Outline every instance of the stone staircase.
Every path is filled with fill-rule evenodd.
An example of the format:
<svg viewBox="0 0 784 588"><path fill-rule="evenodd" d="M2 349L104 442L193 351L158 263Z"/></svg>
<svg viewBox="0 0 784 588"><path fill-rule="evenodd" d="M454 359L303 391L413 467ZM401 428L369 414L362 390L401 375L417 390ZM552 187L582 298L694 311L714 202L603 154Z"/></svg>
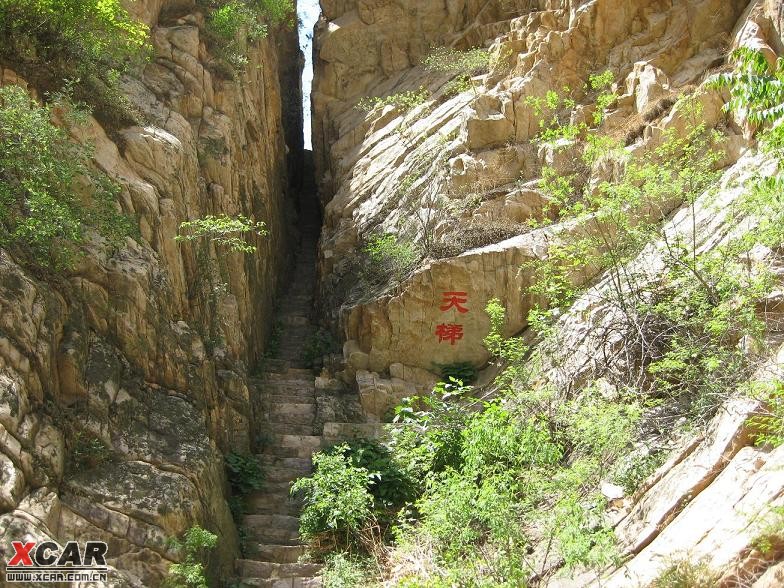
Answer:
<svg viewBox="0 0 784 588"><path fill-rule="evenodd" d="M281 326L281 335L275 357L266 360L261 378L251 380L256 419L254 428L262 442L258 457L265 471L265 481L261 490L246 497L246 514L242 522L244 558L236 561L236 573L242 586L272 588L312 588L321 586L320 565L298 561L307 552L298 535L300 503L290 497L291 482L312 472L312 453L351 437L371 437L379 434L380 424L365 422L356 395L340 387L318 389L314 372L303 354L317 330L313 320L316 287L317 249L320 222L315 198L304 204L300 214L301 239L295 266L285 294L281 299L277 313ZM305 185L304 192L313 191L315 187Z"/></svg>
<svg viewBox="0 0 784 588"><path fill-rule="evenodd" d="M266 474L263 489L246 498L246 514L242 523L244 531L244 559L237 560L236 571L242 586L278 588L308 588L321 586L320 565L297 561L306 552L298 537L299 505L289 496L290 485L296 479L312 472L311 454L322 446L322 438L316 427L317 405L314 373L303 359L302 354L316 329L312 321L316 275L316 250L319 227L316 214L303 215L305 222L300 226L302 237L292 280L277 312L283 330L276 358L266 361L262 377L252 382L257 409L256 427L264 441L259 458Z"/></svg>

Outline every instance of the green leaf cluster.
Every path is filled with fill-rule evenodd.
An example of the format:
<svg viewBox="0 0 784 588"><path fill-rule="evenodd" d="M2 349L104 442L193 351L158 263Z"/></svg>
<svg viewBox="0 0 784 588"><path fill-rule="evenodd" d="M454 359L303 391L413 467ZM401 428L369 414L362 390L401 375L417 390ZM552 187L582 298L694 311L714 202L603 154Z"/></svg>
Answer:
<svg viewBox="0 0 784 588"><path fill-rule="evenodd" d="M379 107L391 105L405 112L411 110L427 102L430 98L430 91L421 86L418 90L414 90L402 92L383 97L365 97L361 99L357 105L358 109L369 112Z"/></svg>
<svg viewBox="0 0 784 588"><path fill-rule="evenodd" d="M134 233L134 227L129 218L118 212L117 198L120 191L119 186L91 165L92 149L73 142L66 131L53 123L56 113L72 113L71 120L78 119L78 105L62 99L55 104L39 105L19 86L0 87L0 245L18 253L21 259L34 266L50 270L72 269L80 253L80 246L86 242L90 230L94 229L113 246L120 246L126 237Z"/></svg>
<svg viewBox="0 0 784 588"><path fill-rule="evenodd" d="M315 541L320 534L328 534L333 547L351 548L356 546L358 541L357 534L366 527L372 515L373 497L369 489L372 474L366 468L357 466L347 454L349 450L348 445L339 445L330 450L313 455L314 471L312 477L301 478L292 485L291 493L302 496L304 505L300 521L300 533L304 539Z"/></svg>
<svg viewBox="0 0 784 588"><path fill-rule="evenodd" d="M362 271L362 280L370 286L383 287L402 280L410 274L416 267L421 259L421 252L411 243L400 238L393 234L387 233L370 237L363 251L365 262Z"/></svg>
<svg viewBox="0 0 784 588"><path fill-rule="evenodd" d="M0 57L10 63L38 87L51 91L61 90L68 80L76 81L74 88L78 98L96 107L98 115L107 122L119 125L136 123L140 118L117 88L116 83L121 75L137 64L144 62L150 56L149 31L145 25L134 20L119 0L0 0L0 36L5 40L0 47Z"/></svg>
<svg viewBox="0 0 784 588"><path fill-rule="evenodd" d="M210 215L194 220L182 222L180 226L180 232L174 239L179 242L187 242L205 239L219 246L224 247L231 251L243 253L254 253L258 247L247 242L247 237L252 235L263 236L267 234L264 222L252 220L242 215L230 216L221 213L220 215Z"/></svg>
<svg viewBox="0 0 784 588"><path fill-rule="evenodd" d="M296 13L294 0L200 0L208 12L207 29L214 41L220 55L228 64L235 74L243 70L249 63L248 54L249 46L267 37L270 26L274 27L283 24L293 26Z"/></svg>
<svg viewBox="0 0 784 588"><path fill-rule="evenodd" d="M183 560L179 563L172 564L169 568L169 574L164 580L163 584L164 588L209 588L204 560L208 552L217 546L218 536L197 525L188 529L181 539L169 539L169 545L182 553Z"/></svg>

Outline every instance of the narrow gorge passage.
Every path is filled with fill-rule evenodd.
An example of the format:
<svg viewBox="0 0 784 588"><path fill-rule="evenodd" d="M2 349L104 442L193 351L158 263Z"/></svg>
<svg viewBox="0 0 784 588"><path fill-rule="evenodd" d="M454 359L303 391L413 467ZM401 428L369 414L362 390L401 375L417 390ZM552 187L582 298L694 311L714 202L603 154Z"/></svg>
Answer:
<svg viewBox="0 0 784 588"><path fill-rule="evenodd" d="M311 453L321 445L322 438L317 432L315 423L317 410L313 370L307 366L302 353L316 329L313 323L314 296L316 277L316 251L320 226L320 220L311 182L305 181L299 223L301 238L291 281L281 299L278 316L282 331L276 358L267 361L261 378L254 381L252 391L257 403L256 414L261 416L254 426L262 448L258 456L265 473L264 487L247 498L247 513L242 524L245 530L245 559L239 560L237 572L245 585L301 588L320 585L318 565L297 563L305 551L298 538L298 506L289 498L289 489L292 481L312 470Z"/></svg>

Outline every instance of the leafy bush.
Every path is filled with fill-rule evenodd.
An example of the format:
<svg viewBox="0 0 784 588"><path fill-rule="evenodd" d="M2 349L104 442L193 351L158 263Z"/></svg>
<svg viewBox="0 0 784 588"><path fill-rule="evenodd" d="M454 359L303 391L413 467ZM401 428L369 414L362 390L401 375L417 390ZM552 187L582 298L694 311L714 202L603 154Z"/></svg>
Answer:
<svg viewBox="0 0 784 588"><path fill-rule="evenodd" d="M218 245L227 247L231 251L246 253L254 253L257 247L246 242L244 235L266 236L265 222L251 220L241 215L232 217L222 214L217 216L209 215L199 219L182 222L180 226L180 233L174 239L179 242L193 241L204 238Z"/></svg>
<svg viewBox="0 0 784 588"><path fill-rule="evenodd" d="M5 41L0 47L0 57L14 65L27 78L44 90L55 91L64 88L67 80L76 80L75 91L78 98L98 108L97 115L105 122L119 125L136 123L139 119L128 102L116 88L118 77L132 66L145 60L150 53L147 27L133 20L119 0L0 0L0 35Z"/></svg>
<svg viewBox="0 0 784 588"><path fill-rule="evenodd" d="M241 495L245 495L262 488L264 480L264 472L258 460L255 456L242 454L231 452L225 456L225 464L228 475L229 481L233 491Z"/></svg>
<svg viewBox="0 0 784 588"><path fill-rule="evenodd" d="M473 384L477 376L477 369L469 362L457 362L446 364L438 364L437 367L440 373L442 380L446 382L457 381L463 384Z"/></svg>
<svg viewBox="0 0 784 588"><path fill-rule="evenodd" d="M445 47L440 47L432 50L430 54L423 60L422 65L429 70L444 73L452 74L452 79L444 86L443 95L449 97L471 90L476 91L471 82L472 76L487 72L490 64L490 55L488 50L480 48L475 48L465 51L461 51Z"/></svg>
<svg viewBox="0 0 784 588"><path fill-rule="evenodd" d="M322 572L322 579L324 588L366 588L367 584L367 578L374 575L373 564L371 560L359 556L346 553L340 552L329 555L326 559L325 566Z"/></svg>
<svg viewBox="0 0 784 588"><path fill-rule="evenodd" d="M476 75L487 70L490 63L490 55L488 50L481 48L475 48L464 51L457 50L445 47L436 47L425 58L422 63L424 67L433 71L469 75Z"/></svg>
<svg viewBox="0 0 784 588"><path fill-rule="evenodd" d="M694 562L687 558L671 562L651 584L651 588L701 588L715 585L721 579L721 574L711 569L707 562Z"/></svg>
<svg viewBox="0 0 784 588"><path fill-rule="evenodd" d="M281 24L294 26L295 8L293 0L230 0L226 2L222 0L201 0L201 4L208 9L207 31L212 38L218 53L231 68L229 75L234 75L244 69L248 63L247 49L249 45L267 37L269 26L277 26Z"/></svg>
<svg viewBox="0 0 784 588"><path fill-rule="evenodd" d="M196 525L186 531L182 539L171 538L168 542L171 547L181 552L183 559L181 563L172 564L169 568L169 575L163 582L164 588L209 588L205 573L205 567L204 560L208 551L214 549L217 544L218 536Z"/></svg>
<svg viewBox="0 0 784 588"><path fill-rule="evenodd" d="M348 445L340 445L330 450L313 455L314 471L312 476L298 479L292 486L291 492L302 496L304 504L300 520L300 533L303 538L312 542L317 542L321 539L334 548L341 547L355 550L358 543L357 534L368 525L372 517L373 497L369 490L370 472L365 468L356 466L350 457L345 456L349 450Z"/></svg>
<svg viewBox="0 0 784 588"><path fill-rule="evenodd" d="M71 141L66 131L52 123L55 107L71 113L70 121L84 116L73 103L62 101L54 105L39 105L22 89L16 86L0 87L0 246L11 248L31 265L53 270L72 268L91 228L95 228L111 245L118 246L134 231L130 219L117 212L116 199L120 190L118 185L90 166L91 150Z"/></svg>
<svg viewBox="0 0 784 588"><path fill-rule="evenodd" d="M402 92L383 97L366 97L361 99L357 106L361 110L369 112L378 107L382 107L392 105L403 111L409 111L425 103L430 97L430 93L425 87L420 87L418 90Z"/></svg>
<svg viewBox="0 0 784 588"><path fill-rule="evenodd" d="M779 58L774 66L770 65L764 54L758 50L742 47L733 51L731 58L738 66L735 72L720 75L711 81L712 86L718 88L729 88L732 99L726 105L726 111L740 111L745 112L750 121L758 124L774 122L784 117L784 59Z"/></svg>
<svg viewBox="0 0 784 588"><path fill-rule="evenodd" d="M113 456L113 451L101 439L90 432L85 430L74 430L66 441L68 450L68 463L70 471L80 471L94 469L112 460Z"/></svg>
<svg viewBox="0 0 784 588"><path fill-rule="evenodd" d="M322 358L329 353L339 351L340 347L338 342L329 330L319 329L311 336L302 351L301 356L302 360L312 367L316 368L321 366Z"/></svg>
<svg viewBox="0 0 784 588"><path fill-rule="evenodd" d="M381 511L400 507L413 498L417 481L412 479L397 460L396 456L388 446L376 440L366 439L359 439L345 443L342 447L344 456L351 459L354 466L365 469L369 472L368 483L368 489L373 496L376 514L381 515Z"/></svg>
<svg viewBox="0 0 784 588"><path fill-rule="evenodd" d="M442 472L449 468L458 470L463 464L462 447L463 430L470 417L465 405L458 400L470 394L471 388L454 381L446 383L442 382L436 385L431 395L405 398L395 410L394 427L389 430L391 438L390 444L398 458L402 468L409 473L410 478L424 484L426 476Z"/></svg>
<svg viewBox="0 0 784 588"><path fill-rule="evenodd" d="M759 445L770 445L776 448L784 443L784 385L781 381L752 383L750 392L752 396L759 398L765 402L765 407L760 414L753 417L750 424L755 432L755 443Z"/></svg>
<svg viewBox="0 0 784 588"><path fill-rule="evenodd" d="M476 220L466 225L458 225L431 247L430 254L436 258L454 257L466 251L497 243L524 233L528 230L525 226L506 220L480 221Z"/></svg>
<svg viewBox="0 0 784 588"><path fill-rule="evenodd" d="M638 161L628 161L620 177L583 191L576 198L568 185L550 193L560 209L560 217L573 222L568 238L551 243L547 259L526 265L536 276L529 293L547 301L531 313L528 321L546 335L550 309L567 307L581 291L575 284L575 275L607 271L608 286L601 295L605 303L619 309L618 320L604 327L616 334L623 332L624 350L615 350L604 368L618 378L612 383L618 387L644 387L655 397L685 400L686 416L704 423L753 370L753 359L737 344L745 335L758 339L763 325L756 313L756 305L771 288L770 273L763 271L750 272L741 260L763 235L762 230L750 230L747 235L707 253L697 254L696 236L662 235L660 227L676 204L672 195L678 194L692 220L697 216L697 199L712 189L719 177L716 167L719 156L714 147L721 137L704 127L699 104L688 100L680 102L680 111L689 123L683 135L666 134L662 143ZM647 243L659 241L658 251L664 264L664 275L653 276L631 262ZM754 204L746 197L737 205L739 217L753 211L765 217L761 201L768 202L768 210L779 197L755 191ZM781 230L763 221L759 226L771 229L767 238L780 241ZM610 364L619 356L631 365L618 371ZM602 153L614 146L588 141ZM550 177L543 187L562 186L562 182ZM600 155L587 149L586 161L596 161Z"/></svg>
<svg viewBox="0 0 784 588"><path fill-rule="evenodd" d="M421 259L421 255L415 246L410 243L399 240L395 235L389 234L371 237L363 250L366 257L366 263L363 272L363 279L369 284L375 286L386 286L394 282L402 281L417 265Z"/></svg>

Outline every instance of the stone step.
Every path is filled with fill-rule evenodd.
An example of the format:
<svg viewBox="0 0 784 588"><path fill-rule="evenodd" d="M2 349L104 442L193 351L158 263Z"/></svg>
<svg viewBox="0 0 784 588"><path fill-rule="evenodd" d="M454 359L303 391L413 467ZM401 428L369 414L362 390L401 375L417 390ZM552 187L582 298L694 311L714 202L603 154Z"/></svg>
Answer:
<svg viewBox="0 0 784 588"><path fill-rule="evenodd" d="M301 509L301 501L286 494L279 493L271 494L265 494L255 493L246 497L245 504L246 514L252 515L259 514L279 514L289 516L298 516Z"/></svg>
<svg viewBox="0 0 784 588"><path fill-rule="evenodd" d="M292 483L289 481L279 481L265 480L263 488L270 496L275 496L282 500L286 497L291 496L290 491ZM298 498L294 495L293 499L298 500Z"/></svg>
<svg viewBox="0 0 784 588"><path fill-rule="evenodd" d="M316 428L311 424L301 424L277 422L272 421L264 424L264 427L269 433L277 435L294 435L311 436L316 435Z"/></svg>
<svg viewBox="0 0 784 588"><path fill-rule="evenodd" d="M283 380L294 381L310 378L311 380L315 380L315 376L312 370L306 369L291 368L282 373L272 372L264 374L263 380L272 381L279 381Z"/></svg>
<svg viewBox="0 0 784 588"><path fill-rule="evenodd" d="M264 394L261 400L263 406L272 405L275 403L289 403L316 404L316 396L314 391L308 392L303 392L287 391L287 392L271 394Z"/></svg>
<svg viewBox="0 0 784 588"><path fill-rule="evenodd" d="M279 447L281 446L271 447L268 446L263 448L263 453L269 455L280 457L307 457L310 453L300 449L292 447Z"/></svg>
<svg viewBox="0 0 784 588"><path fill-rule="evenodd" d="M308 316L304 315L284 315L279 317L279 321L285 326L306 326L310 325L310 320Z"/></svg>
<svg viewBox="0 0 784 588"><path fill-rule="evenodd" d="M377 438L383 435L384 423L357 423L335 422L327 422L323 424L323 433L324 443L330 444L342 440L354 438Z"/></svg>
<svg viewBox="0 0 784 588"><path fill-rule="evenodd" d="M299 538L298 530L286 529L270 526L263 527L263 526L252 527L246 526L245 531L247 537L255 542L288 545L294 546L302 544ZM245 517L267 517L272 515L248 515ZM275 516L282 516L284 515L273 515Z"/></svg>
<svg viewBox="0 0 784 588"><path fill-rule="evenodd" d="M267 578L272 578L276 579L300 577L312 577L316 576L320 573L322 566L318 564L308 563L279 563L267 561L262 561L246 559L237 560L237 573L244 577Z"/></svg>
<svg viewBox="0 0 784 588"><path fill-rule="evenodd" d="M268 544L254 543L245 545L245 552L248 557L264 561L272 561L280 563L297 563L300 558L308 552L306 546L299 546Z"/></svg>
<svg viewBox="0 0 784 588"><path fill-rule="evenodd" d="M299 527L299 521L298 517L285 515L254 515L250 514L243 517L243 525L249 530L271 528L292 531L297 531Z"/></svg>
<svg viewBox="0 0 784 588"><path fill-rule="evenodd" d="M321 447L322 441L322 437L313 435L302 435L280 434L271 437L271 445L274 446L301 448L306 449L310 451L314 451Z"/></svg>
<svg viewBox="0 0 784 588"><path fill-rule="evenodd" d="M293 470L304 471L309 471L312 467L312 459L305 457L280 457L263 453L255 455L259 461L259 462L265 466L278 467L287 467Z"/></svg>
<svg viewBox="0 0 784 588"><path fill-rule="evenodd" d="M295 577L291 578L274 579L254 578L244 578L241 582L241 587L254 588L321 588L323 584L320 577Z"/></svg>
<svg viewBox="0 0 784 588"><path fill-rule="evenodd" d="M265 358L263 361L263 366L265 373L286 373L291 368L288 362L284 360L276 358Z"/></svg>
<svg viewBox="0 0 784 588"><path fill-rule="evenodd" d="M313 452L318 451L322 446L323 440L321 436L309 435L272 434L264 450L264 454L297 457L310 458Z"/></svg>
<svg viewBox="0 0 784 588"><path fill-rule="evenodd" d="M270 423L308 424L312 424L316 415L316 406L315 402L307 403L290 403L266 403L265 410Z"/></svg>
<svg viewBox="0 0 784 588"><path fill-rule="evenodd" d="M290 483L301 477L307 476L313 470L303 471L288 468L284 468L272 466L264 468L264 478L266 484L278 482L285 482Z"/></svg>
<svg viewBox="0 0 784 588"><path fill-rule="evenodd" d="M282 340L278 349L278 354L283 354L287 352L302 352L310 346L312 335L308 333L302 333Z"/></svg>
<svg viewBox="0 0 784 588"><path fill-rule="evenodd" d="M305 391L313 393L316 391L315 378L311 375L306 378L279 379L277 380L266 380L256 385L255 388L263 392L267 391L273 393L283 391Z"/></svg>
<svg viewBox="0 0 784 588"><path fill-rule="evenodd" d="M309 338L304 338L304 337L300 340L293 340L282 344L278 351L279 357L283 357L287 353L296 353L298 357L305 351L306 351L309 345Z"/></svg>

